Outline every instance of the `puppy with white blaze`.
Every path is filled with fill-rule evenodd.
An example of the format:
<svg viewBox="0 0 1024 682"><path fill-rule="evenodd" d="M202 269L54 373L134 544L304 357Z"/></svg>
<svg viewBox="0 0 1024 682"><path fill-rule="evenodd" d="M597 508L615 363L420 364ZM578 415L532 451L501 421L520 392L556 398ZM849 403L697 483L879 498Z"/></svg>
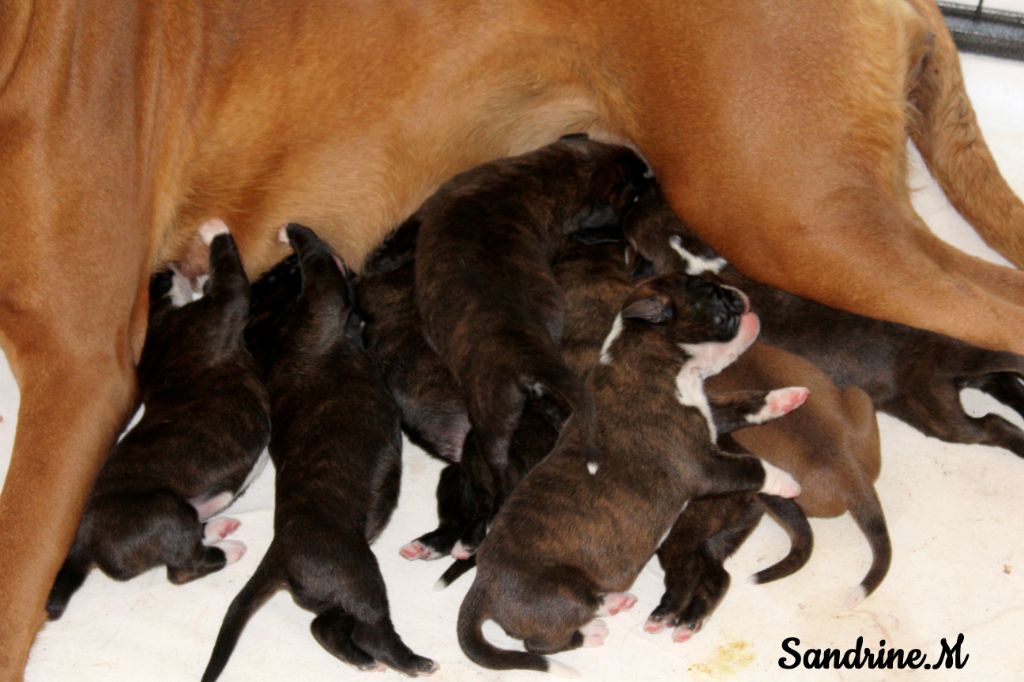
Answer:
<svg viewBox="0 0 1024 682"><path fill-rule="evenodd" d="M799 495L801 486L788 474L756 458L725 453L714 443L714 427L703 391L703 379L723 369L756 339L760 324L743 293L705 279L678 274L641 282L621 308L621 330L605 349L608 362L599 362L585 382L595 399L603 461L595 476L578 466L583 438L574 422L567 423L553 452L523 478L510 496L477 554L477 574L459 613L458 642L470 660L489 668L568 672L542 654L601 644L608 629L595 616L601 607L614 614L635 602L626 592L689 500L715 494L760 491L789 498ZM523 640L526 652L500 650L483 639L482 624L491 618L511 636Z"/></svg>

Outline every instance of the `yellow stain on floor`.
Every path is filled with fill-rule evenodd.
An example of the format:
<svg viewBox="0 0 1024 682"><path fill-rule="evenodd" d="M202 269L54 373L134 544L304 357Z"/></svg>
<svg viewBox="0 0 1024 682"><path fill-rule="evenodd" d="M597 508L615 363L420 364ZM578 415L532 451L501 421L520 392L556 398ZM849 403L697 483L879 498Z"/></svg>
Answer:
<svg viewBox="0 0 1024 682"><path fill-rule="evenodd" d="M739 671L749 666L755 660L754 649L749 641L737 640L718 647L708 661L694 664L688 667L688 672L693 674L711 678L730 678Z"/></svg>

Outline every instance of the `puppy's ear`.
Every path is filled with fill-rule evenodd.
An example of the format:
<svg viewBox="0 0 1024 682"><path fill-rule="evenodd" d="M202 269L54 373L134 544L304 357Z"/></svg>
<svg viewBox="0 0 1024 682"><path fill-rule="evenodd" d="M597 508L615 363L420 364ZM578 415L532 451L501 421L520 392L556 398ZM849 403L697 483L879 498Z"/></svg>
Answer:
<svg viewBox="0 0 1024 682"><path fill-rule="evenodd" d="M662 324L674 318L675 310L671 300L666 294L655 294L629 303L622 311L622 319L638 319L653 324Z"/></svg>

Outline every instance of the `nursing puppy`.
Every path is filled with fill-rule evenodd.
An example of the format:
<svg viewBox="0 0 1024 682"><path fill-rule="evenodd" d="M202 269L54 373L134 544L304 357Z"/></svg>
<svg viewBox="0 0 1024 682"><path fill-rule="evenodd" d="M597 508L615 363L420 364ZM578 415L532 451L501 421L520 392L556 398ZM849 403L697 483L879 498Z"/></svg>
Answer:
<svg viewBox="0 0 1024 682"><path fill-rule="evenodd" d="M462 393L455 379L424 338L415 300L414 287L415 250L420 221L414 215L397 228L365 261L358 285L360 305L366 320L365 337L368 351L380 369L400 409L404 430L411 440L432 454L451 462L459 462L470 425Z"/></svg>
<svg viewBox="0 0 1024 682"><path fill-rule="evenodd" d="M155 566L166 565L169 581L183 584L219 569L243 556L244 544L223 539L240 525L231 519L206 520L230 504L250 483L270 434L268 397L241 339L249 307L249 286L234 241L221 221L211 221L199 230L209 246L210 276L204 298L174 308L171 272L160 273L151 279L149 325L138 372L145 412L139 423L117 444L98 476L69 556L57 576L45 608L50 619L58 619L94 564L114 579L128 580Z"/></svg>
<svg viewBox="0 0 1024 682"><path fill-rule="evenodd" d="M401 640L391 623L385 585L369 545L385 526L396 503L400 477L401 437L398 412L380 376L360 344L353 318L350 276L328 247L306 228L292 224L286 228L287 238L298 255L302 277L301 293L286 324L281 327L267 381L274 427L269 449L277 471L274 539L255 573L229 607L202 680L212 682L220 675L248 619L278 588L288 588L299 605L317 614L311 626L314 637L331 654L364 670L384 664L410 675L434 672L437 664L412 652Z"/></svg>
<svg viewBox="0 0 1024 682"><path fill-rule="evenodd" d="M753 281L735 270L703 243L676 217L657 188L650 188L636 202L623 222L627 237L642 255L654 262L654 271L717 272L722 281L745 290L755 308L772 312L762 320L762 341L808 359L840 387L858 386L869 395L876 409L902 420L926 434L949 442L990 445L1005 448L1024 457L1024 431L994 413L975 419L964 412L958 393L965 388L977 388L1024 416L1024 356L983 349L943 335L837 310Z"/></svg>
<svg viewBox="0 0 1024 682"><path fill-rule="evenodd" d="M502 159L455 176L423 205L417 214L421 222L415 265L416 299L426 337L461 386L481 456L464 461L483 504L480 525L487 521L517 481L508 467L508 447L529 391L550 394L573 414L585 441L580 454L591 469L596 466L594 402L574 373L565 366L559 351L564 315L564 300L551 272L551 263L563 238L574 231L613 223L645 182L646 165L629 149L572 137L518 157Z"/></svg>
<svg viewBox="0 0 1024 682"><path fill-rule="evenodd" d="M600 621L590 622L601 604L614 611L630 601L625 591L666 535L689 500L707 495L759 490L788 497L799 495L800 487L788 474L755 458L729 455L714 446L714 428L703 390L703 378L721 370L752 343L758 332L758 321L739 292L700 278L675 275L644 282L626 302L604 350L604 356L586 380L593 392L601 425L602 464L595 476L578 466L584 439L577 421L568 421L553 452L524 477L507 501L477 555L478 572L459 613L458 632L461 648L473 662L494 669L521 668L548 671L552 663L540 654L601 642L605 631ZM509 635L523 640L527 653L498 650L483 639L481 627L486 619L494 619ZM643 405L646 418L637 420L636 405Z"/></svg>

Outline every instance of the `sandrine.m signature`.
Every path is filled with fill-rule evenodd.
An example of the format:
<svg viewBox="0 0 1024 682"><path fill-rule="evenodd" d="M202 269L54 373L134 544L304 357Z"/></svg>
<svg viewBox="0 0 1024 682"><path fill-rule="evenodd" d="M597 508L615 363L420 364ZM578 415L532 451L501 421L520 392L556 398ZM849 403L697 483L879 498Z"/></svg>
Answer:
<svg viewBox="0 0 1024 682"><path fill-rule="evenodd" d="M944 636L940 642L941 649L936 659L929 659L928 654L917 648L908 650L886 646L886 640L881 640L877 649L871 649L864 646L864 637L858 637L855 646L847 649L829 648L810 648L800 651L801 640L795 636L784 639L781 646L786 655L778 659L779 667L789 670L798 668L815 669L963 669L970 656L963 652L964 634L960 633L952 646Z"/></svg>

